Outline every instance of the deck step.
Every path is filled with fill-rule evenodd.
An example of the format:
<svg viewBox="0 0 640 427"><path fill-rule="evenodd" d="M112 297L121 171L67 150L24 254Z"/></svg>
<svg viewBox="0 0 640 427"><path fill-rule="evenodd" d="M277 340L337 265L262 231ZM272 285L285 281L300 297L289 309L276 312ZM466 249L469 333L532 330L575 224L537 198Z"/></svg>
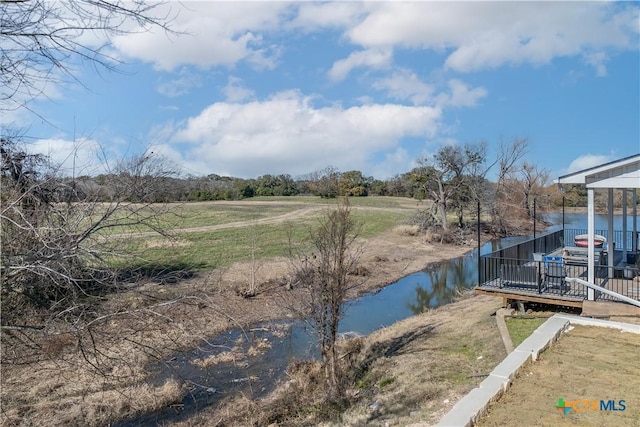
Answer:
<svg viewBox="0 0 640 427"><path fill-rule="evenodd" d="M582 316L597 317L624 316L640 316L640 307L620 302L594 301L584 300L582 308Z"/></svg>

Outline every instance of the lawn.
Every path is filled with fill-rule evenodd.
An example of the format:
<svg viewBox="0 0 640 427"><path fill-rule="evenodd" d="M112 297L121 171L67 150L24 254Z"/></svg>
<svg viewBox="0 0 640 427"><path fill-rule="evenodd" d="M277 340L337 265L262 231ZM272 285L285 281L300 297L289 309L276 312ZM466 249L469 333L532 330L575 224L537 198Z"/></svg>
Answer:
<svg viewBox="0 0 640 427"><path fill-rule="evenodd" d="M505 322L510 336L515 347L516 347L520 344L528 337L541 325L548 319L543 317L537 318L509 317L505 317Z"/></svg>
<svg viewBox="0 0 640 427"><path fill-rule="evenodd" d="M610 328L575 326L561 336L559 341L541 355L541 359L524 368L505 395L490 407L488 415L476 424L481 427L522 425L531 426L605 426L634 427L640 426L640 365L637 360L640 353L640 334L626 333ZM576 402L576 408L565 413L557 408L560 397L569 404ZM609 400L615 401L615 410L601 410L600 400L610 405Z"/></svg>
<svg viewBox="0 0 640 427"><path fill-rule="evenodd" d="M252 258L262 259L287 256L290 250L303 251L308 249L306 241L309 231L317 225L324 212L320 198L296 197L292 198L272 198L252 199L235 203L204 202L176 205L180 210L181 226L173 228L175 235L172 240L161 236L130 236L125 243L134 256L134 260L126 260L125 263L143 264L192 266L192 268L214 268L225 267L235 262L248 260ZM351 198L353 208L352 216L359 228L359 236L369 238L389 230L407 221L416 210L416 206L401 198L381 198ZM283 214L295 214L290 217L279 219ZM337 203L333 200L326 202L327 206ZM190 231L195 227L201 227L199 231ZM316 206L318 210L308 210Z"/></svg>

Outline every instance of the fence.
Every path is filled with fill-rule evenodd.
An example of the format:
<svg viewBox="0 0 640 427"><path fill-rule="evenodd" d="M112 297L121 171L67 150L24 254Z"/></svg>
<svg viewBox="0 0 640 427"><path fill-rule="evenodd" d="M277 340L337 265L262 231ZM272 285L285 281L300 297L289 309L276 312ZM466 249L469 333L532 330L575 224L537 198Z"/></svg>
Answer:
<svg viewBox="0 0 640 427"><path fill-rule="evenodd" d="M534 257L534 253L550 253L564 246L565 242L573 242L576 235L586 234L586 230L578 229L566 229L548 233L479 257L479 284L493 283L500 287L511 279L508 285L510 289L549 294L556 294L562 296L586 297L587 288L579 283L574 283L570 286L565 286L561 283L554 283L553 278L549 273L556 265L561 265L562 261L556 264L557 261ZM620 294L640 301L640 284L634 284L631 279L640 276L640 269L633 265L618 267L602 265L596 265L595 278L595 284ZM577 277L586 274L586 267L575 267L565 270L569 277ZM620 250L624 236L622 231L616 230L613 235L616 249ZM627 243L633 237L633 232L626 232ZM608 232L601 230L596 230L596 234L600 234L607 237ZM603 294L600 296L605 299L614 298ZM535 275L531 272L536 269ZM627 246L630 251L632 246Z"/></svg>
<svg viewBox="0 0 640 427"><path fill-rule="evenodd" d="M510 260L508 264L513 264L522 265L533 260L533 253L549 253L563 246L563 229L557 231L548 233L514 245L510 246L480 257L479 274L479 283L481 284L494 280L500 276L500 271L501 265L507 263L506 260Z"/></svg>

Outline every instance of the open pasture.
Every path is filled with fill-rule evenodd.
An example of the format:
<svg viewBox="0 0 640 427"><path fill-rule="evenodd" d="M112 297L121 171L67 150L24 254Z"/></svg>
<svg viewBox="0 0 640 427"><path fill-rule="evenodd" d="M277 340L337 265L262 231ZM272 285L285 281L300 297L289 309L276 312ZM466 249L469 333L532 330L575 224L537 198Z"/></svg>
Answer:
<svg viewBox="0 0 640 427"><path fill-rule="evenodd" d="M325 210L338 201L307 197L287 198L259 198L236 202L201 202L170 205L166 216L180 219L178 221L159 218L167 224L175 224L167 229L172 237L164 237L155 233L131 231L112 238L122 238L126 236L127 244L137 259L125 261L134 264L170 265L196 269L226 267L234 262L287 256L291 250L304 252L307 248L305 242L309 229L315 227ZM350 198L354 219L360 227L360 235L365 238L377 235L407 221L415 212L418 206L416 200L401 198L379 197Z"/></svg>

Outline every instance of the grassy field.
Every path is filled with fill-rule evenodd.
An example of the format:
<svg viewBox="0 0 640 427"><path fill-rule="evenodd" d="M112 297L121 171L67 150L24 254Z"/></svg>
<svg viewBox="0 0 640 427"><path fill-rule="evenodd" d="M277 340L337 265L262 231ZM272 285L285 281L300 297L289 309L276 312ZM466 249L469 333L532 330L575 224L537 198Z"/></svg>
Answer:
<svg viewBox="0 0 640 427"><path fill-rule="evenodd" d="M476 424L481 427L522 425L531 426L621 426L636 427L640 425L640 367L637 362L640 349L640 334L624 333L614 329L577 326L562 335L559 341L541 355L541 359L527 367L515 380L511 388L495 403L491 405L488 415ZM600 400L615 400L618 411L600 411ZM560 397L567 402L577 402L576 408L565 413L557 408ZM583 400L596 401L595 406L587 406ZM625 400L625 409L619 402Z"/></svg>
<svg viewBox="0 0 640 427"><path fill-rule="evenodd" d="M548 319L546 317L536 318L521 318L507 317L505 320L506 325L514 345L516 347L524 341L528 337L541 325Z"/></svg>
<svg viewBox="0 0 640 427"><path fill-rule="evenodd" d="M126 244L134 255L134 259L120 260L124 264L146 264L195 268L217 268L227 266L235 262L248 260L254 257L260 259L287 256L290 250L305 251L308 232L317 225L326 209L338 201L307 197L279 198L251 198L240 202L205 202L177 204L167 214L167 219L161 218L161 222L174 234L173 238L145 235L136 236L135 232L127 237ZM360 227L359 235L366 238L379 234L407 221L416 212L416 201L410 199L381 197L350 198L353 218ZM172 215L179 215L179 221L168 219Z"/></svg>

